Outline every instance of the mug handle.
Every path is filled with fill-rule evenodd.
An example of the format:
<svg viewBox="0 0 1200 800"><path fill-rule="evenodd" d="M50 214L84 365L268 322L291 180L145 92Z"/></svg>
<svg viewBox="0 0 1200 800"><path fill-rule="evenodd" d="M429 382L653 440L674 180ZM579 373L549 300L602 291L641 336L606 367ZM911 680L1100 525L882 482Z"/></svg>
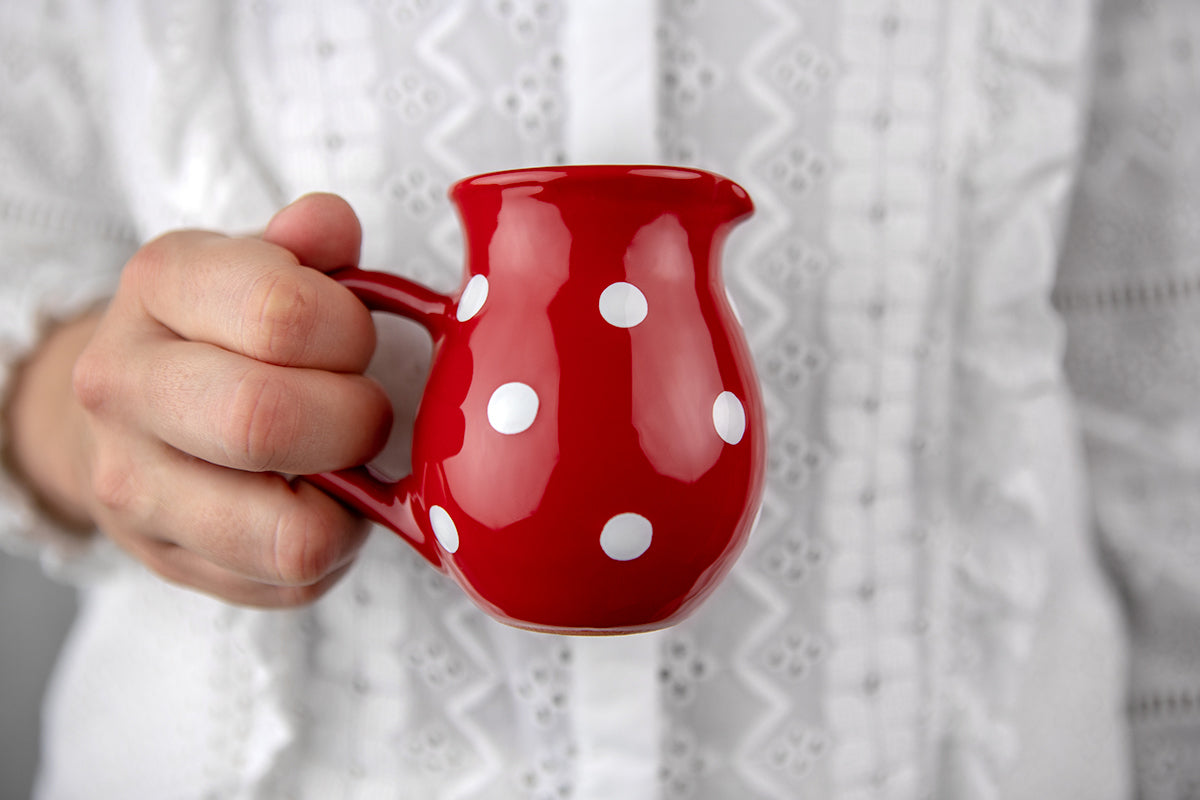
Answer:
<svg viewBox="0 0 1200 800"><path fill-rule="evenodd" d="M306 480L370 519L397 532L434 566L441 568L441 556L433 537L427 535L417 521L413 507L416 496L416 481L412 474L392 483L381 480L363 466L336 471L306 476ZM396 314L415 321L427 329L436 343L446 330L454 303L452 299L415 282L395 275L348 267L333 271L328 275L352 291L369 310Z"/></svg>

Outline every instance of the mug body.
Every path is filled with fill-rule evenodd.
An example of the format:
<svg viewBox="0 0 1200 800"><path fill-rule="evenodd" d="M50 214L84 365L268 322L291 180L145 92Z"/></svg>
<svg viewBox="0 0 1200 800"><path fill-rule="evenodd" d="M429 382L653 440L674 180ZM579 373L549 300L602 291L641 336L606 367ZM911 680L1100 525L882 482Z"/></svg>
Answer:
<svg viewBox="0 0 1200 800"><path fill-rule="evenodd" d="M436 340L433 365L414 434L415 518L439 544L442 565L487 611L511 624L538 630L577 633L631 632L664 627L682 618L707 596L731 566L748 535L761 496L765 455L763 412L751 357L720 280L719 255L725 235L752 208L743 190L725 178L701 171L656 167L565 167L491 174L463 181L452 190L466 233L466 274L451 323Z"/></svg>

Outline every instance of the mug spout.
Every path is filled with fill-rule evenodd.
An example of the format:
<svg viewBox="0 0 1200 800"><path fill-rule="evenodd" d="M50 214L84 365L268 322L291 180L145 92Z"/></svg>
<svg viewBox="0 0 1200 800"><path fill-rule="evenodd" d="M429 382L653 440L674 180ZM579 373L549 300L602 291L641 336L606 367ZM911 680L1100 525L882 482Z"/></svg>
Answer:
<svg viewBox="0 0 1200 800"><path fill-rule="evenodd" d="M746 190L732 180L722 178L718 180L717 191L717 206L724 210L726 223L732 226L748 218L754 211L754 204Z"/></svg>

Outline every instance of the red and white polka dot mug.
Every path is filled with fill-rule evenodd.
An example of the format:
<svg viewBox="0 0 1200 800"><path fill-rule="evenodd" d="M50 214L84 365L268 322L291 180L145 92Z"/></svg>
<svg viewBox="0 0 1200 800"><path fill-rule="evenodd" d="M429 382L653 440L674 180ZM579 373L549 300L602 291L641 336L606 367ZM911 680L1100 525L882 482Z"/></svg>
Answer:
<svg viewBox="0 0 1200 800"><path fill-rule="evenodd" d="M369 307L414 319L430 331L434 344L432 368L415 422L411 476L390 485L361 468L312 477L322 488L403 536L428 560L450 575L486 610L509 625L563 633L626 633L660 628L679 621L711 593L741 550L759 506L764 476L765 438L761 399L749 351L720 279L720 249L730 229L753 211L747 192L727 178L699 170L651 166L566 166L494 173L462 180L450 190L465 229L467 275L458 294L448 297L397 276L349 269L334 274Z"/></svg>

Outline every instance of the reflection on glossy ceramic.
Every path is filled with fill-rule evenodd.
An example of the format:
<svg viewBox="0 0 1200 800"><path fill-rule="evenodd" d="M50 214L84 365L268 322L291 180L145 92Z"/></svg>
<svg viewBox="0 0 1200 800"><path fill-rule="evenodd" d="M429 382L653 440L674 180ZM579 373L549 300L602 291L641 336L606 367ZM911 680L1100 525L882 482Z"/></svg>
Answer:
<svg viewBox="0 0 1200 800"><path fill-rule="evenodd" d="M719 277L719 253L727 232L753 209L746 192L726 178L696 170L661 167L572 166L486 174L460 182L451 191L465 229L467 273L458 296L446 297L397 276L348 269L334 275L372 308L412 317L430 330L434 341L433 365L414 429L413 474L396 484L383 484L361 469L313 477L314 482L405 537L433 564L454 577L481 606L503 621L526 628L572 633L622 633L663 627L681 619L711 592L745 543L762 491L765 445L761 401L748 350Z"/></svg>

